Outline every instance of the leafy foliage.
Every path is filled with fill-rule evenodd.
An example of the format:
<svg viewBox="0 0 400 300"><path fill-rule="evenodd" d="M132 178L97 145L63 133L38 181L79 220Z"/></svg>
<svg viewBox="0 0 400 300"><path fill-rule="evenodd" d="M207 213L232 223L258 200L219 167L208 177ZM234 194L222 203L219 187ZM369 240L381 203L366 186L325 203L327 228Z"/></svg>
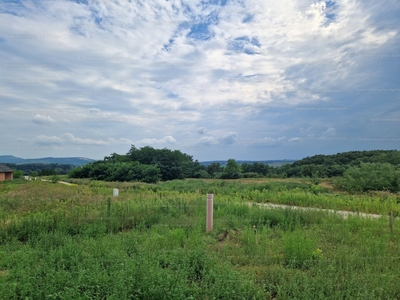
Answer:
<svg viewBox="0 0 400 300"><path fill-rule="evenodd" d="M97 162L73 169L69 175L72 178L90 178L95 180L114 181L140 181L150 183L155 183L161 179L161 171L157 165L147 165L136 162L115 162L99 161Z"/></svg>
<svg viewBox="0 0 400 300"><path fill-rule="evenodd" d="M185 154L178 150L173 151L165 148L163 149L155 149L149 146L141 147L143 148L138 149L133 145L127 154L131 161L136 161L142 164L151 165L158 165L161 173L161 177L163 181L177 179L181 179L189 177L194 174L193 173L195 165L193 161L191 156Z"/></svg>
<svg viewBox="0 0 400 300"><path fill-rule="evenodd" d="M240 165L233 159L229 159L227 163L227 164L223 170L223 171L220 176L220 178L225 179L237 179L242 177Z"/></svg>
<svg viewBox="0 0 400 300"><path fill-rule="evenodd" d="M165 181L190 178L215 178L224 179L257 178L263 177L276 178L304 177L309 178L313 184L317 185L321 182L321 178L345 176L344 180L337 180L336 186L346 191L359 192L371 190L380 190L399 191L398 175L393 168L400 164L400 151L395 150L387 151L380 150L370 151L356 151L340 153L333 155L316 155L312 157L307 157L292 164L287 164L280 167L274 167L259 162L238 164L235 159L229 159L225 168L215 161L206 167L196 161L189 155L178 150L158 149L148 146L137 149L133 144L127 154L121 155L114 153L102 160L71 170L69 174L70 178L88 178L107 181L138 181L150 183L154 183L160 180ZM368 168L361 167L367 171L362 171L353 168L359 167L365 163L373 164Z"/></svg>
<svg viewBox="0 0 400 300"><path fill-rule="evenodd" d="M207 171L210 175L211 176L213 177L216 173L222 172L223 168L220 163L211 163L211 164L207 166Z"/></svg>
<svg viewBox="0 0 400 300"><path fill-rule="evenodd" d="M351 192L365 192L374 190L379 191L386 190L392 192L396 192L400 191L400 168L387 163L360 163L362 165L350 167L344 174L342 178L336 180L335 183L338 188Z"/></svg>
<svg viewBox="0 0 400 300"><path fill-rule="evenodd" d="M13 178L16 179L21 179L23 176L23 172L21 170L17 170L13 172Z"/></svg>
<svg viewBox="0 0 400 300"><path fill-rule="evenodd" d="M279 173L285 172L288 177L311 177L318 172L319 177L335 177L342 176L349 167L355 166L359 166L363 163L388 163L394 165L400 165L400 151L396 150L373 150L371 151L353 151L340 153L333 155L317 155L304 158L291 164L284 165L279 168Z"/></svg>
<svg viewBox="0 0 400 300"><path fill-rule="evenodd" d="M29 175L33 177L36 175L45 176L57 174L61 175L62 174L66 174L76 166L69 164L47 163L33 163L19 164L7 163L5 164L14 169L22 171L24 175Z"/></svg>

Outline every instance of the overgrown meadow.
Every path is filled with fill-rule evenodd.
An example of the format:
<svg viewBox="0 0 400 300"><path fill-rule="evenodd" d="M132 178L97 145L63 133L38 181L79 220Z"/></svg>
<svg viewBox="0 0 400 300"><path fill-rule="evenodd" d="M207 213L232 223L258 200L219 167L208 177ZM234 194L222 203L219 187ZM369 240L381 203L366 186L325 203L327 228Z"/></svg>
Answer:
<svg viewBox="0 0 400 300"><path fill-rule="evenodd" d="M0 183L0 299L400 299L400 222L397 218L390 227L388 215L391 210L396 218L400 212L400 195L383 192L353 195L335 192L327 185L313 185L302 180L177 180L158 184L102 182L76 179L73 186L37 181L16 181ZM306 211L291 209L264 209L254 203L267 202L383 214L379 219L352 217L347 218L321 211ZM214 229L210 234L205 231L207 193L214 193ZM112 197L112 188L119 188L119 197Z"/></svg>

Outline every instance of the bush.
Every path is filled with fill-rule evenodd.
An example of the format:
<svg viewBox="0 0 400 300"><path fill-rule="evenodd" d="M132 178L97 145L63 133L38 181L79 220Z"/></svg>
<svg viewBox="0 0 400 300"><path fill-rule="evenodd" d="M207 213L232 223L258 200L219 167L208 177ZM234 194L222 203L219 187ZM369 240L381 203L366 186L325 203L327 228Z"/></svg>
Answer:
<svg viewBox="0 0 400 300"><path fill-rule="evenodd" d="M307 268L310 264L313 258L316 254L315 247L315 241L312 239L306 237L302 232L298 231L288 233L284 240L284 258L285 264L291 267L298 268Z"/></svg>
<svg viewBox="0 0 400 300"><path fill-rule="evenodd" d="M53 183L57 183L60 179L59 176L55 175L52 176L50 181Z"/></svg>
<svg viewBox="0 0 400 300"><path fill-rule="evenodd" d="M248 173L243 173L243 177L246 178L259 178L263 176L259 174L254 172L246 172Z"/></svg>
<svg viewBox="0 0 400 300"><path fill-rule="evenodd" d="M90 178L95 180L114 181L139 181L149 183L157 183L161 178L161 172L158 165L147 165L136 162L104 162L100 161L90 164L88 164L83 167L78 167L72 170L69 174L69 178Z"/></svg>
<svg viewBox="0 0 400 300"><path fill-rule="evenodd" d="M20 179L24 176L23 171L19 170L15 170L17 171L14 171L13 176L14 179Z"/></svg>
<svg viewBox="0 0 400 300"><path fill-rule="evenodd" d="M211 178L211 175L205 170L198 170L200 171L196 171L193 176L195 178Z"/></svg>
<svg viewBox="0 0 400 300"><path fill-rule="evenodd" d="M400 191L400 169L395 166L388 163L361 163L360 167L355 166L351 167L344 173L343 177L334 181L335 186L338 188L352 193L357 192L365 192L374 190L381 191L386 190L392 192L396 192Z"/></svg>

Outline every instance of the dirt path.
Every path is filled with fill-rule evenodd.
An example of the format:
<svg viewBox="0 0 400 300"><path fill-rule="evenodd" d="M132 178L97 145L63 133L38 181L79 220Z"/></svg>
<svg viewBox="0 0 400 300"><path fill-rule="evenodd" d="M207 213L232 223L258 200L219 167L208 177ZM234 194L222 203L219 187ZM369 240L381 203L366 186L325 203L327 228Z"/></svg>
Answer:
<svg viewBox="0 0 400 300"><path fill-rule="evenodd" d="M67 182L61 181L59 181L57 182L62 184L69 185L75 185Z"/></svg>
<svg viewBox="0 0 400 300"><path fill-rule="evenodd" d="M301 210L305 211L309 210L318 211L322 211L340 215L345 219L346 219L350 216L357 216L366 218L375 219L382 217L386 217L387 216L376 214L369 214L365 213L357 212L346 211L329 209L325 209L310 207L305 207L286 205L277 204L269 203L256 203L250 202L249 205L252 206L253 204L261 206L265 208L284 208Z"/></svg>
<svg viewBox="0 0 400 300"><path fill-rule="evenodd" d="M74 185L76 184L72 184L64 181L57 181L57 183L65 184L66 185L71 185L69 186ZM43 181L50 182L50 180L42 179L40 180Z"/></svg>

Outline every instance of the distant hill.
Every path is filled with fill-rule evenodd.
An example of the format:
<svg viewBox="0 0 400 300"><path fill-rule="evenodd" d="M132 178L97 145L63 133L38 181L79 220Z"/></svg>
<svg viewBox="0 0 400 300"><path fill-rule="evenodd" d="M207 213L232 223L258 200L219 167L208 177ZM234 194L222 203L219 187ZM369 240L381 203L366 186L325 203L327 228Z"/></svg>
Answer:
<svg viewBox="0 0 400 300"><path fill-rule="evenodd" d="M237 160L235 161L239 164L252 164L256 162L261 163L267 164L271 166L276 167L281 166L287 164L291 164L295 162L297 160L293 160L286 159L282 160L273 160L257 161ZM207 166L213 163L218 163L222 166L225 166L227 163L227 161L223 160L217 160L215 161L209 161L199 162L201 166L202 165Z"/></svg>
<svg viewBox="0 0 400 300"><path fill-rule="evenodd" d="M353 151L343 152L332 155L315 155L310 157L306 157L302 159L295 162L292 166L300 166L313 164L314 165L358 165L362 162L377 163L389 163L395 165L400 165L400 151L396 150L370 150L368 151Z"/></svg>
<svg viewBox="0 0 400 300"><path fill-rule="evenodd" d="M333 177L342 176L347 169L352 166L360 166L361 163L388 163L396 166L400 166L400 151L396 150L371 150L367 151L352 151L339 153L331 155L316 155L298 160L290 165L281 166L280 171L286 173L288 177L298 177L307 176L311 177L315 174L321 177Z"/></svg>
<svg viewBox="0 0 400 300"><path fill-rule="evenodd" d="M29 159L25 159L17 157L10 155L4 155L0 156L0 163L24 164L38 163L45 164L68 164L78 166L84 165L91 162L95 161L95 160L87 158L81 157L59 157L61 158L53 157L37 158Z"/></svg>

